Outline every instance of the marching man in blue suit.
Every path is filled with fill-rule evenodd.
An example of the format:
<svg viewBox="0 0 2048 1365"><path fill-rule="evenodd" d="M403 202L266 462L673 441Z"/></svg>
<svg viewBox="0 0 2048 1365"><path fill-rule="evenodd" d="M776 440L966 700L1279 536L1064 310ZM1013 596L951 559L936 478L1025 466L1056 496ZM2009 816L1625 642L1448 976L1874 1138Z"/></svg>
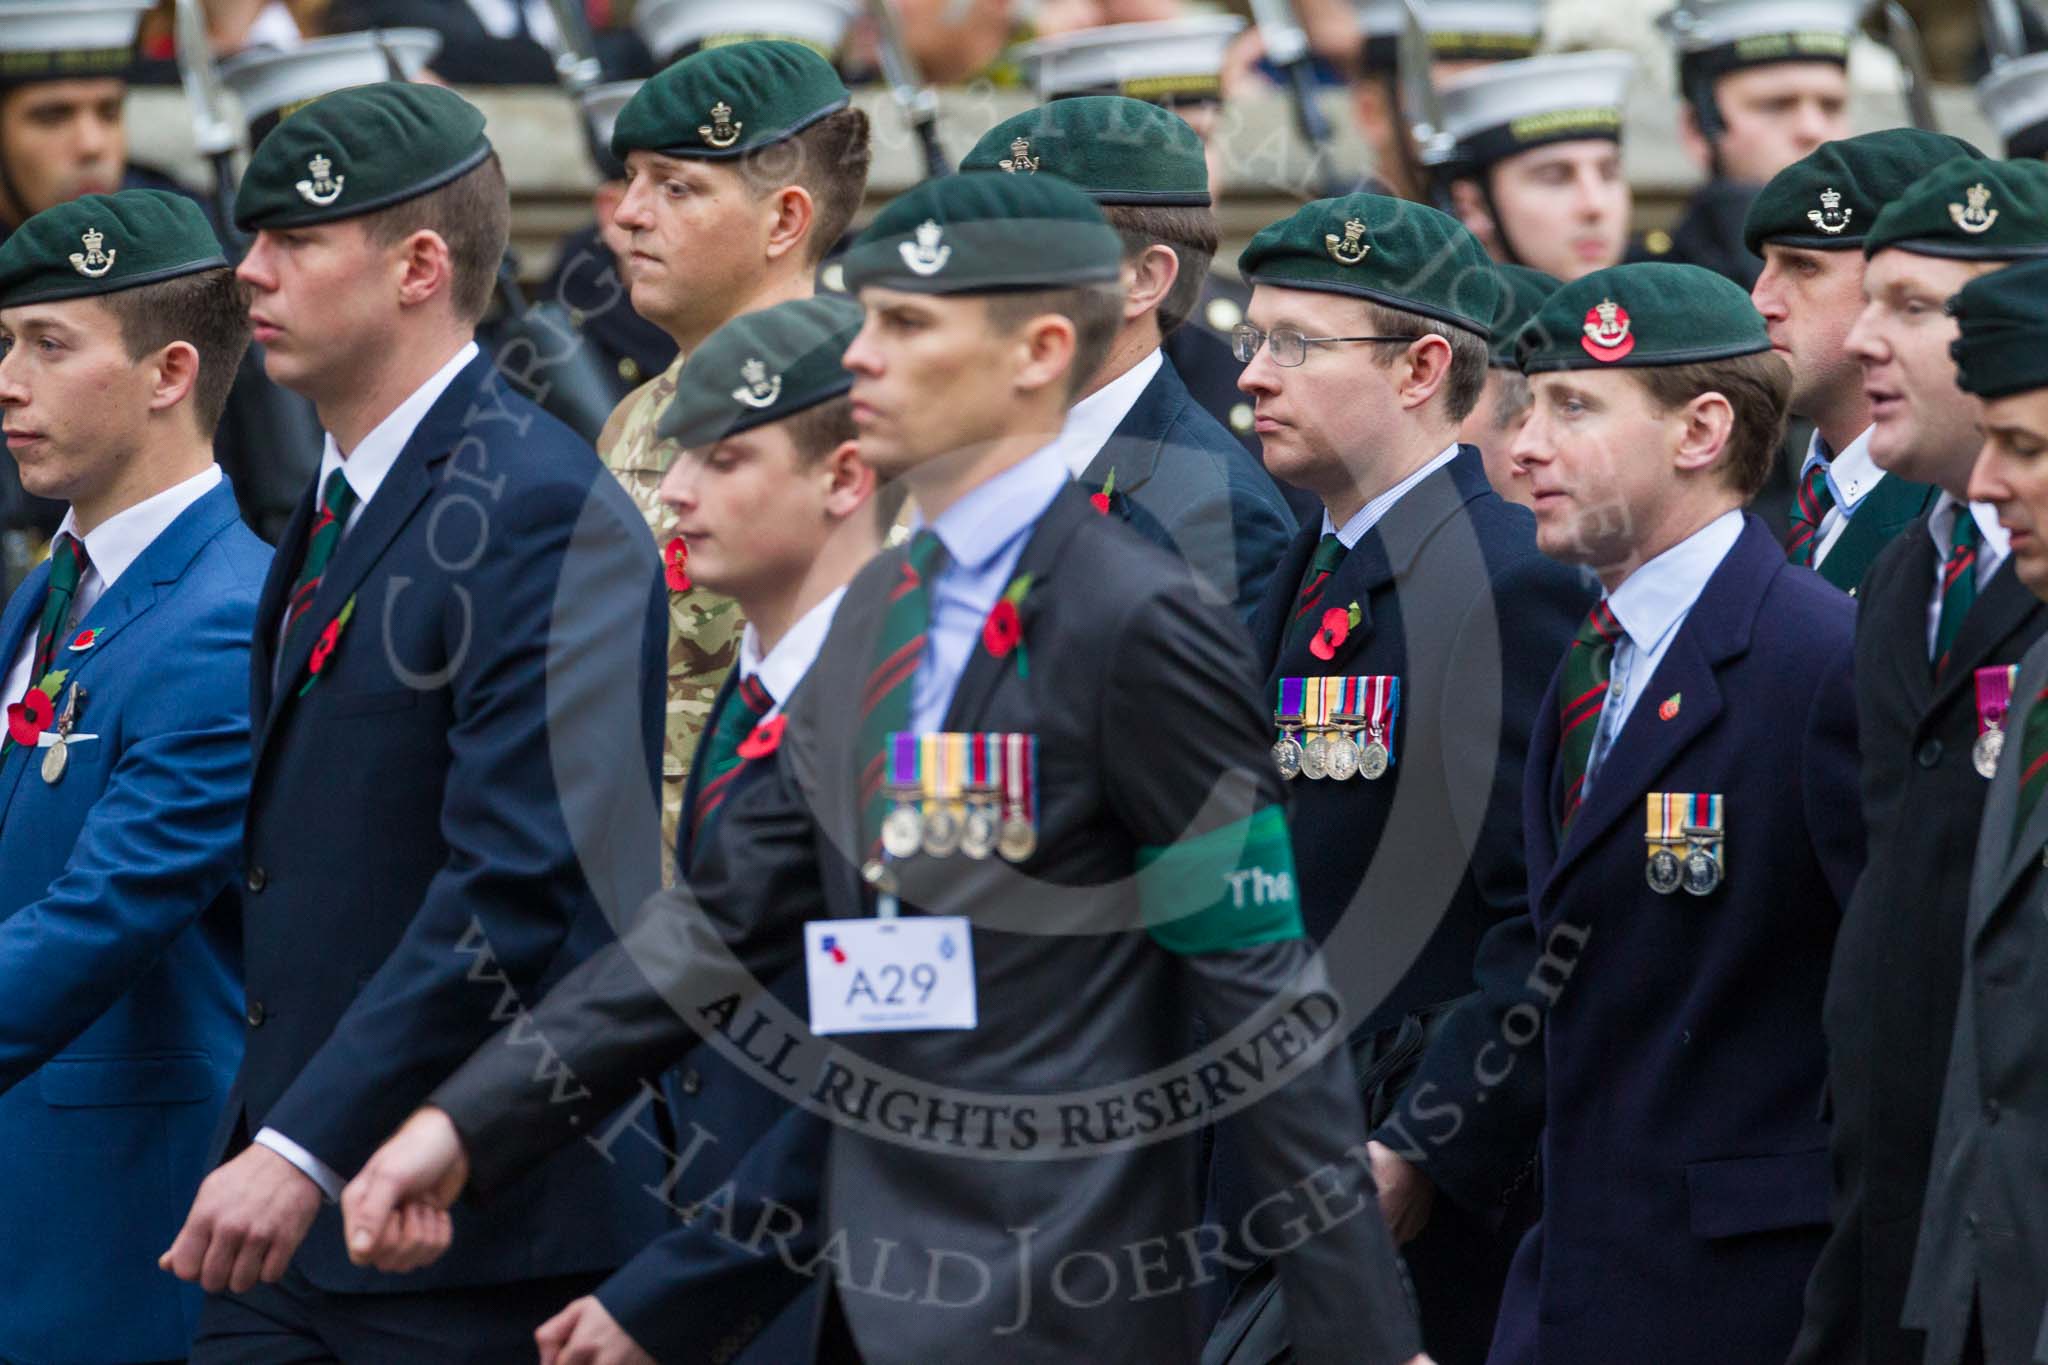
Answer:
<svg viewBox="0 0 2048 1365"><path fill-rule="evenodd" d="M7 731L0 739L0 1136L11 1164L0 1194L0 1359L108 1364L185 1356L200 1298L153 1265L203 1174L209 1139L241 1054L237 906L231 889L250 772L247 696L248 640L270 553L240 522L233 493L214 461L210 443L249 333L232 272L200 210L188 200L152 189L83 198L36 215L0 246L0 419L26 489L69 504L50 555L0 616Z"/></svg>
<svg viewBox="0 0 2048 1365"><path fill-rule="evenodd" d="M1763 483L1781 438L1790 376L1741 288L1698 267L1648 263L1599 270L1555 292L1517 338L1518 364L1531 377L1535 408L1512 453L1530 472L1541 550L1596 571L1606 592L1581 624L1536 715L1523 786L1530 914L1544 954L1523 980L1522 1000L1491 985L1492 1037L1468 1056L1482 1089L1445 1098L1474 1114L1524 1093L1505 1078L1537 1066L1543 1071L1543 1210L1509 1271L1491 1365L1712 1365L1783 1360L1799 1324L1802 1288L1828 1229L1828 1136L1819 1114L1824 1068L1821 1002L1839 917L1864 860L1863 825L1853 800L1857 772L1851 599L1787 561L1763 523L1740 510Z"/></svg>

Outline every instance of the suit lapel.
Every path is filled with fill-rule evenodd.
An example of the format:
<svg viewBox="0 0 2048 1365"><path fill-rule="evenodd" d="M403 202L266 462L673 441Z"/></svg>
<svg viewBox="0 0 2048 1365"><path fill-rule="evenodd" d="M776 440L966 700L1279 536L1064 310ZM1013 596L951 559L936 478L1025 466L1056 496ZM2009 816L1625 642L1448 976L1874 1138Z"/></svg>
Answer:
<svg viewBox="0 0 2048 1365"><path fill-rule="evenodd" d="M1974 670L1982 665L2041 608L2041 602L2018 580L2012 559L2008 555L1968 613L1952 648L1949 665L1933 688L1928 711L1942 709L1959 690L1974 687Z"/></svg>
<svg viewBox="0 0 2048 1365"><path fill-rule="evenodd" d="M1187 401L1185 391L1162 352L1160 367L1077 481L1091 494L1101 491L1114 469L1116 492L1126 495L1115 509L1125 521L1129 519L1130 496L1156 475L1164 438L1179 405L1172 390L1179 388L1179 402Z"/></svg>
<svg viewBox="0 0 2048 1365"><path fill-rule="evenodd" d="M695 810L702 783L702 770L712 736L717 732L723 712L736 691L740 671L736 662L727 672L710 708L693 753L681 805L676 847L674 854L679 876L686 876L693 850L692 832L695 821Z"/></svg>
<svg viewBox="0 0 2048 1365"><path fill-rule="evenodd" d="M1259 658L1269 664L1269 681L1281 675L1283 645L1300 587L1320 536L1320 525L1309 527L1298 533L1275 567L1267 597L1252 622L1251 628Z"/></svg>
<svg viewBox="0 0 2048 1365"><path fill-rule="evenodd" d="M1935 690L1926 650L1927 611L1938 563L1936 550L1921 517L1905 532L1909 547L1901 575L1901 587L1888 602L1862 605L1859 611L1882 612L1882 619L1873 618L1867 628L1879 632L1878 638L1890 643L1884 654L1898 694L1905 697L1914 716L1926 716Z"/></svg>
<svg viewBox="0 0 2048 1365"><path fill-rule="evenodd" d="M1063 545L1095 512L1084 496L1071 486L1062 488L1032 530L1011 578L1030 573L1033 584L1020 609L1025 651L1030 649L1033 600L1055 576ZM1015 654L1000 659L978 644L971 652L946 714L945 729L950 732L975 731L988 703L1006 672L1017 667Z"/></svg>
<svg viewBox="0 0 2048 1365"><path fill-rule="evenodd" d="M6 641L6 652L0 655L0 676L11 670L20 652L32 637L33 624L40 613L47 587L50 570L47 561L30 573L9 601L4 617L0 619L0 637ZM9 744L0 760L0 824L4 824L6 813L22 774L35 759L33 753L22 746ZM21 696L0 697L0 708L20 702ZM37 679L31 676L26 687L33 687Z"/></svg>
<svg viewBox="0 0 2048 1365"><path fill-rule="evenodd" d="M252 687L251 723L259 734L266 729L274 691L272 679L283 611L305 553L318 490L317 480L300 500L276 548L260 597L251 649Z"/></svg>
<svg viewBox="0 0 2048 1365"><path fill-rule="evenodd" d="M1863 499L1842 535L1818 567L1825 580L1854 595L1863 575L1888 542L1931 507L1938 491L1929 485L1913 483L1888 475Z"/></svg>

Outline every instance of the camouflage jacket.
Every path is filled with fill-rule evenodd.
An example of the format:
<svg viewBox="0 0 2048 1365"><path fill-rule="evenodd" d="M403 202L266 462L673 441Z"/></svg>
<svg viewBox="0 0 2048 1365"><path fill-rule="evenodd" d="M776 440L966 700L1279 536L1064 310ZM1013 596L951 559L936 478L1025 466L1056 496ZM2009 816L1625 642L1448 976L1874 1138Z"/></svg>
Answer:
<svg viewBox="0 0 2048 1365"><path fill-rule="evenodd" d="M725 675L736 664L744 622L736 603L699 587L670 592L666 720L662 780L664 886L674 883L674 857L683 796L691 760ZM658 487L677 446L655 436L656 419L675 394L681 356L664 372L627 396L613 413L597 443L600 456L642 512L667 563L669 544L675 535L673 514L659 501Z"/></svg>

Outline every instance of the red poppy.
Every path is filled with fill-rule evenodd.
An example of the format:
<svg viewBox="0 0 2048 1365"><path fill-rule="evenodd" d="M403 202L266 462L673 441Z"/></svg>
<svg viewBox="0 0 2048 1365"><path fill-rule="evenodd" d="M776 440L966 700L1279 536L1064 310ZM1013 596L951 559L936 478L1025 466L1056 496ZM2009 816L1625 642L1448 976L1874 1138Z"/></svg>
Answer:
<svg viewBox="0 0 2048 1365"><path fill-rule="evenodd" d="M35 745L42 734L49 729L54 719L54 705L49 695L40 688L32 688L21 701L8 706L6 712L8 735L15 743L26 747Z"/></svg>
<svg viewBox="0 0 2048 1365"><path fill-rule="evenodd" d="M318 676L323 670L337 643L344 621L338 617L327 625L316 642L309 659L308 670L311 675Z"/></svg>
<svg viewBox="0 0 2048 1365"><path fill-rule="evenodd" d="M1316 658L1326 661L1333 659L1336 651L1347 639L1350 628L1349 609L1342 607L1332 607L1323 613L1319 629L1310 644L1310 651Z"/></svg>
<svg viewBox="0 0 2048 1365"><path fill-rule="evenodd" d="M765 757L774 753L779 746L786 724L786 717L780 713L761 722L737 745L736 752L740 758L751 760Z"/></svg>
<svg viewBox="0 0 2048 1365"><path fill-rule="evenodd" d="M1111 501L1109 492L1098 492L1090 496L1090 503L1099 514L1105 515L1109 514Z"/></svg>
<svg viewBox="0 0 2048 1365"><path fill-rule="evenodd" d="M89 649L96 643L97 635L97 629L87 629L81 631L71 642L69 648L74 651L81 651Z"/></svg>
<svg viewBox="0 0 2048 1365"><path fill-rule="evenodd" d="M982 638L984 646L992 656L999 659L1007 657L1022 640L1021 620L1015 603L1005 597L997 602L985 621Z"/></svg>
<svg viewBox="0 0 2048 1365"><path fill-rule="evenodd" d="M669 540L664 551L665 577L668 588L673 592L685 592L691 588L692 583L687 570L688 552L686 543L680 535Z"/></svg>

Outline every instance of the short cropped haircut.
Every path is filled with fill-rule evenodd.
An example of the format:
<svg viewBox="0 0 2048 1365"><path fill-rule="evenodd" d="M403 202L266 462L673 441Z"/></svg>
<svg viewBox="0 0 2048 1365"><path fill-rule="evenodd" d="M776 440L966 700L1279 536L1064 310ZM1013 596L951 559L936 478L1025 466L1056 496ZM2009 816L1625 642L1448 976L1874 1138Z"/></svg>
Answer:
<svg viewBox="0 0 2048 1365"><path fill-rule="evenodd" d="M858 430L854 421L850 396L842 395L800 411L785 420L800 464L806 467L816 463L844 443L858 440ZM877 530L885 534L894 523L907 497L907 486L900 479L886 480L878 478L873 498Z"/></svg>
<svg viewBox="0 0 2048 1365"><path fill-rule="evenodd" d="M738 170L752 192L759 198L792 184L803 188L812 198L815 213L805 263L816 266L828 255L846 231L863 199L871 161L870 126L864 110L851 107L834 112L793 136L758 149L739 159Z"/></svg>
<svg viewBox="0 0 2048 1365"><path fill-rule="evenodd" d="M194 412L201 434L210 438L219 426L237 370L250 343L247 293L232 269L212 269L102 295L99 301L115 316L129 360L136 361L177 341L188 342L198 354L199 366L193 393Z"/></svg>
<svg viewBox="0 0 2048 1365"><path fill-rule="evenodd" d="M1767 482L1784 437L1792 379L1788 363L1773 353L1763 352L1733 358L1682 365L1629 369L1661 411L1669 412L1708 392L1720 393L1732 406L1733 422L1723 462L1728 482L1748 502Z"/></svg>
<svg viewBox="0 0 2048 1365"><path fill-rule="evenodd" d="M1508 366L1494 366L1491 373L1499 382L1496 388L1491 417L1492 425L1504 429L1533 406L1533 392L1528 377L1515 368Z"/></svg>
<svg viewBox="0 0 2048 1365"><path fill-rule="evenodd" d="M1403 348L1414 340L1432 334L1443 337L1451 347L1452 357L1449 373L1442 390L1450 420L1461 423L1475 408L1483 390L1490 361L1490 342L1477 333L1455 325L1365 300L1366 334L1403 338L1401 342L1373 343L1376 359L1383 369L1391 364L1398 348Z"/></svg>
<svg viewBox="0 0 2048 1365"><path fill-rule="evenodd" d="M1193 314L1221 239L1214 210L1206 206L1103 205L1104 216L1123 241L1124 260L1132 261L1150 246L1159 245L1173 249L1180 263L1177 279L1155 311L1162 336L1170 334Z"/></svg>
<svg viewBox="0 0 2048 1365"><path fill-rule="evenodd" d="M1109 285L1084 285L1052 290L1021 290L985 295L990 324L1003 331L1014 331L1030 319L1047 313L1067 317L1076 332L1076 349L1068 379L1068 400L1079 394L1107 354L1122 323L1122 293L1120 287Z"/></svg>
<svg viewBox="0 0 2048 1365"><path fill-rule="evenodd" d="M417 231L432 230L446 242L451 256L453 279L450 299L460 318L472 323L482 318L490 303L498 272L509 242L511 212L507 184L501 161L495 152L477 167L440 188L367 215L361 220L370 243L380 248L395 246Z"/></svg>

